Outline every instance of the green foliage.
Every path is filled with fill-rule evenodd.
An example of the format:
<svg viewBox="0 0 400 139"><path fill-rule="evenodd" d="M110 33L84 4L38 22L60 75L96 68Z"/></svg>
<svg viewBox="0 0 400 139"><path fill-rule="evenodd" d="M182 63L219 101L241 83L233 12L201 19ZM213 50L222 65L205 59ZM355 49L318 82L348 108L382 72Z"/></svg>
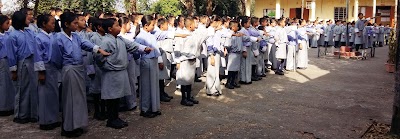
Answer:
<svg viewBox="0 0 400 139"><path fill-rule="evenodd" d="M239 2L240 4L239 0L213 0L213 14L221 16L227 15L230 16L236 16L240 15ZM198 15L205 15L206 13L206 0L195 0L195 2L194 3L196 12L194 12Z"/></svg>
<svg viewBox="0 0 400 139"><path fill-rule="evenodd" d="M275 11L269 11L267 14L268 17L275 17L276 13Z"/></svg>
<svg viewBox="0 0 400 139"><path fill-rule="evenodd" d="M162 15L171 15L176 16L181 15L184 8L183 9L183 4L179 1L181 0L160 0L152 4L150 11L154 12L159 13Z"/></svg>
<svg viewBox="0 0 400 139"><path fill-rule="evenodd" d="M150 5L153 3L151 3L147 0L137 0L137 11L140 13L147 14L151 14L152 12L150 10Z"/></svg>
<svg viewBox="0 0 400 139"><path fill-rule="evenodd" d="M95 11L111 12L115 12L115 0L87 0L87 6L86 10L91 12L92 13L97 12Z"/></svg>
<svg viewBox="0 0 400 139"><path fill-rule="evenodd" d="M54 0L40 0L38 7L38 14L49 14L50 9L53 7L62 7L62 3L58 2L60 1Z"/></svg>

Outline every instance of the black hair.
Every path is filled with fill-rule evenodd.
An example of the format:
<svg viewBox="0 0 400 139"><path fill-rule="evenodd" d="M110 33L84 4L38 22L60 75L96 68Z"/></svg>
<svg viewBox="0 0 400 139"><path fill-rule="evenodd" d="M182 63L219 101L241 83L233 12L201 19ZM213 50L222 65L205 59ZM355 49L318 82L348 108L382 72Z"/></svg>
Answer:
<svg viewBox="0 0 400 139"><path fill-rule="evenodd" d="M364 15L363 14L363 13L359 13L358 16Z"/></svg>
<svg viewBox="0 0 400 139"><path fill-rule="evenodd" d="M129 18L125 17L120 17L118 21L120 26L123 26L121 25L126 24L130 22Z"/></svg>
<svg viewBox="0 0 400 139"><path fill-rule="evenodd" d="M1 26L7 21L11 19L7 16L5 15L0 15L0 26Z"/></svg>
<svg viewBox="0 0 400 139"><path fill-rule="evenodd" d="M239 20L241 20L240 24L243 28L244 26L244 24L248 23L249 19L249 17L245 16L241 16L243 17L239 17Z"/></svg>
<svg viewBox="0 0 400 139"><path fill-rule="evenodd" d="M259 18L255 17L252 17L251 20L251 25L255 25L254 24L259 22Z"/></svg>
<svg viewBox="0 0 400 139"><path fill-rule="evenodd" d="M231 21L230 20L229 27L231 29L233 25L237 24L238 28L239 31L241 28L241 27L238 21L233 21L235 20Z"/></svg>
<svg viewBox="0 0 400 139"><path fill-rule="evenodd" d="M188 17L186 17L184 23L185 23L185 27L187 27L189 25L194 23L194 18L190 16Z"/></svg>
<svg viewBox="0 0 400 139"><path fill-rule="evenodd" d="M185 20L184 19L186 18L182 15L179 15L176 19L174 23L174 26L177 27L178 27L180 20L181 19Z"/></svg>
<svg viewBox="0 0 400 139"><path fill-rule="evenodd" d="M114 14L113 14L109 12L108 12L104 14L104 17L105 19L114 17Z"/></svg>
<svg viewBox="0 0 400 139"><path fill-rule="evenodd" d="M91 30L95 32L99 31L98 30L98 28L96 27L101 26L101 23L99 19L95 17L90 17L88 20L88 25L91 25Z"/></svg>
<svg viewBox="0 0 400 139"><path fill-rule="evenodd" d="M213 15L211 18L211 22L215 22L222 21L221 17L220 17L217 15Z"/></svg>
<svg viewBox="0 0 400 139"><path fill-rule="evenodd" d="M86 11L85 11L81 14L86 17L87 16L91 14L90 12Z"/></svg>
<svg viewBox="0 0 400 139"><path fill-rule="evenodd" d="M62 12L62 9L60 8L55 8L55 12Z"/></svg>
<svg viewBox="0 0 400 139"><path fill-rule="evenodd" d="M275 19L271 19L270 22L270 24L275 23L277 24L277 21Z"/></svg>
<svg viewBox="0 0 400 139"><path fill-rule="evenodd" d="M37 18L37 24L38 28L43 28L44 27L43 24L47 24L50 20L50 19L52 16L48 14L42 14L44 15L39 15Z"/></svg>
<svg viewBox="0 0 400 139"><path fill-rule="evenodd" d="M267 23L268 21L268 19L264 17L259 19L260 24L266 21Z"/></svg>
<svg viewBox="0 0 400 139"><path fill-rule="evenodd" d="M67 12L71 12L71 10L69 9L64 9L64 13Z"/></svg>
<svg viewBox="0 0 400 139"><path fill-rule="evenodd" d="M150 15L147 15L143 17L141 21L144 28L145 25L149 25L152 23L150 22L154 20L154 17Z"/></svg>
<svg viewBox="0 0 400 139"><path fill-rule="evenodd" d="M230 19L228 16L223 16L222 18L222 22L223 24L231 20Z"/></svg>
<svg viewBox="0 0 400 139"><path fill-rule="evenodd" d="M103 14L103 11L99 11L101 10L97 11L94 15L94 17L98 18L102 15L100 14Z"/></svg>
<svg viewBox="0 0 400 139"><path fill-rule="evenodd" d="M109 19L104 19L102 23L102 28L104 29L105 33L109 33L109 32L108 28L112 27L114 24L116 20L115 18L107 18Z"/></svg>
<svg viewBox="0 0 400 139"><path fill-rule="evenodd" d="M28 26L25 22L27 15L21 11L18 11L14 13L12 17L12 26L17 30L22 30L26 27L28 27Z"/></svg>
<svg viewBox="0 0 400 139"><path fill-rule="evenodd" d="M260 26L259 25L258 30L264 30L266 28L264 26Z"/></svg>
<svg viewBox="0 0 400 139"><path fill-rule="evenodd" d="M167 19L163 18L159 18L161 19L158 19L157 25L160 29L160 26L164 24L165 23L167 23Z"/></svg>
<svg viewBox="0 0 400 139"><path fill-rule="evenodd" d="M71 12L65 12L60 16L61 22L61 26L64 31L67 27L66 28L66 24L71 24L74 20L78 18L79 17L75 14Z"/></svg>

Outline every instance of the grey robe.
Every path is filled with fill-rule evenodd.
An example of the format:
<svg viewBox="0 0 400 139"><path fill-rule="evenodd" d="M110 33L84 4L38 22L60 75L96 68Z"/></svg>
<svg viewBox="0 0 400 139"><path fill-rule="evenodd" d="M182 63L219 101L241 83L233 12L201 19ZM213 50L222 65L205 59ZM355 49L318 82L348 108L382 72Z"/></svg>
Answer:
<svg viewBox="0 0 400 139"><path fill-rule="evenodd" d="M13 83L11 79L10 70L9 72L9 67L7 59L0 59L0 91L0 111L9 111L14 109L15 90Z"/></svg>
<svg viewBox="0 0 400 139"><path fill-rule="evenodd" d="M63 127L65 131L72 131L79 128L88 127L88 113L86 97L85 80L86 73L84 65L67 65L62 68L62 81L63 85L62 90L62 97L63 119Z"/></svg>
<svg viewBox="0 0 400 139"><path fill-rule="evenodd" d="M125 96L132 95L127 69L129 61L128 60L128 52L132 52L139 49L140 46L142 51L145 47L138 44L134 42L129 41L121 37L122 36L115 37L108 33L103 39L100 47L105 50L111 52L111 55L105 58L104 62L102 66L102 80L101 99L113 99L120 98Z"/></svg>
<svg viewBox="0 0 400 139"><path fill-rule="evenodd" d="M39 84L39 88L38 86L39 92L39 107L38 111L40 116L39 117L39 124L52 124L58 122L59 122L59 99L58 78L59 80L58 74L54 74L59 72L59 68L58 70L54 65L49 64L45 64L46 72L46 77L45 84L43 85Z"/></svg>
<svg viewBox="0 0 400 139"><path fill-rule="evenodd" d="M356 20L355 27L355 32L356 34L354 43L357 44L364 44L364 37L363 33L365 25L366 20L358 20L357 22ZM357 34L358 33L360 34Z"/></svg>

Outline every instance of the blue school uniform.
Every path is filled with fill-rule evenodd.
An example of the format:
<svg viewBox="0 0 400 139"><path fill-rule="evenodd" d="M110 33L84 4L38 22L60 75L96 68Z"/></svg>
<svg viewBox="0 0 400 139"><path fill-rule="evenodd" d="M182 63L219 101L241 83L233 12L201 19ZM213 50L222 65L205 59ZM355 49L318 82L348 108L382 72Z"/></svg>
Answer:
<svg viewBox="0 0 400 139"><path fill-rule="evenodd" d="M37 91L38 83L38 76L37 71L44 71L45 67L37 45L34 38L34 32L28 29L22 30L15 30L10 33L6 40L6 47L10 48L9 63L11 67L10 71L17 71L18 77L17 93L15 101L15 119L26 119L30 118L37 119L38 117L38 95Z"/></svg>
<svg viewBox="0 0 400 139"><path fill-rule="evenodd" d="M0 93L0 112L12 112L12 110L14 110L15 90L11 77L9 69L8 55L10 55L9 48L5 43L6 37L8 37L8 33L4 33L0 33L0 82L0 90L2 90Z"/></svg>
<svg viewBox="0 0 400 139"><path fill-rule="evenodd" d="M86 75L85 68L83 65L83 59L81 50L98 53L99 46L93 44L87 40L83 39L76 33L71 33L71 36L68 36L64 31L59 33L55 34L54 40L52 44L53 45L52 58L51 60L58 68L62 68L62 97L63 119L63 129L66 131L72 131L79 128L86 127L88 124L88 113L86 99L85 77Z"/></svg>
<svg viewBox="0 0 400 139"><path fill-rule="evenodd" d="M40 84L38 88L39 90L39 110L38 108L39 116L39 124L44 125L52 124L58 122L59 114L58 116L59 110L59 90L58 88L59 70L50 62L52 53L52 47L53 35L51 32L50 34L40 29L38 33L35 38L39 48L40 54L45 64L46 72L46 79L44 84Z"/></svg>

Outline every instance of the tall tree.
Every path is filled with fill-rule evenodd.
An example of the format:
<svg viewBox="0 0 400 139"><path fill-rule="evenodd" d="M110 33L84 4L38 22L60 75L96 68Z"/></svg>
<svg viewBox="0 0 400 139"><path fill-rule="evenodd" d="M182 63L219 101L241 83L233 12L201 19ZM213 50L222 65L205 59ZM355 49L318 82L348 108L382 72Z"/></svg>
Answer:
<svg viewBox="0 0 400 139"><path fill-rule="evenodd" d="M137 9L137 1L135 0L130 0L130 5L131 3L130 9L131 13L136 13L137 11L136 7Z"/></svg>
<svg viewBox="0 0 400 139"><path fill-rule="evenodd" d="M207 0L206 15L211 16L213 13L213 0Z"/></svg>
<svg viewBox="0 0 400 139"><path fill-rule="evenodd" d="M194 0L181 0L181 1L187 10L187 15L194 15Z"/></svg>
<svg viewBox="0 0 400 139"><path fill-rule="evenodd" d="M390 132L395 135L399 136L400 134L400 58L399 60L400 52L400 44L398 40L400 39L400 23L397 21L400 21L400 15L399 10L400 12L400 6L399 8L400 1L398 1L397 6L397 16L396 35L396 40L392 40L391 38L391 41L395 41L396 45L397 43L396 55L395 66L396 64L395 81L395 89L394 93L395 93L393 105L393 113L392 117L391 128Z"/></svg>
<svg viewBox="0 0 400 139"><path fill-rule="evenodd" d="M34 16L37 16L38 14L38 8L40 0L35 0L34 12Z"/></svg>
<svg viewBox="0 0 400 139"><path fill-rule="evenodd" d="M167 15L171 15L176 16L181 15L183 10L184 10L183 7L182 3L178 0L160 0L152 4L151 11L151 12L155 12L165 16Z"/></svg>
<svg viewBox="0 0 400 139"><path fill-rule="evenodd" d="M239 6L241 6L240 11L241 11L241 15L245 15L246 13L246 0L239 0L241 5Z"/></svg>

